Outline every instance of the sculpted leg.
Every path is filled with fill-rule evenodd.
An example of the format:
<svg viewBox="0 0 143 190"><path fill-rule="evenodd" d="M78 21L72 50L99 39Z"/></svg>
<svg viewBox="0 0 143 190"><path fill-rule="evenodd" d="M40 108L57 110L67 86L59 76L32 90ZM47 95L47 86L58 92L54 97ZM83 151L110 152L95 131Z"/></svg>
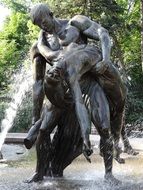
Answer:
<svg viewBox="0 0 143 190"><path fill-rule="evenodd" d="M116 185L122 182L119 181L119 180L114 177L112 173L113 157L113 144L111 134L110 136L110 131L105 130L100 132L99 133L101 137L101 143L103 156L105 167L105 180L107 183Z"/></svg>
<svg viewBox="0 0 143 190"><path fill-rule="evenodd" d="M125 119L123 116L123 123L121 133L122 140L124 145L124 152L128 154L135 155L139 154L139 152L135 151L130 144L129 140L127 136L125 124Z"/></svg>
<svg viewBox="0 0 143 190"><path fill-rule="evenodd" d="M46 172L46 168L47 168L49 164L49 160L50 154L47 154L48 151L48 153L52 152L50 150L50 146L51 142L50 135L45 132L43 133L44 132L39 132L39 134L37 138L36 147L37 158L37 162L36 171L31 178L26 181L26 182L31 183L31 182L35 182L43 180L43 178Z"/></svg>
<svg viewBox="0 0 143 190"><path fill-rule="evenodd" d="M110 129L106 129L102 130L100 126L98 128L98 132L100 136L101 140L100 138L100 153L101 151L103 156L105 168L105 181L106 179L107 183L112 183L110 182L117 184L115 183L119 183L119 180L118 180L114 177L112 173L113 157L113 146L112 137L110 133Z"/></svg>
<svg viewBox="0 0 143 190"><path fill-rule="evenodd" d="M47 107L47 113L46 111L45 116L41 125L38 139L36 144L37 158L37 162L36 173L38 173L40 177L40 178L47 174L47 169L50 176L51 174L52 176L51 160L52 148L50 136L51 133L56 126L58 122L62 111L57 108L53 106L52 105L52 109L51 107L49 111Z"/></svg>
<svg viewBox="0 0 143 190"><path fill-rule="evenodd" d="M35 173L29 181L29 182L38 181L42 180L44 175L48 174L47 173L47 170L52 173L50 166L51 160L52 149L51 148L51 142L50 135L53 130L57 124L61 113L61 111L53 106L49 107L51 108L45 107L44 112L44 116L42 120L42 124L41 124L39 133L37 139L36 144L37 162L36 171Z"/></svg>
<svg viewBox="0 0 143 190"><path fill-rule="evenodd" d="M28 133L25 139L24 140L24 144L27 149L33 148L32 147L36 140L38 135L39 131L42 121L42 119L40 119L33 125L32 126L28 132Z"/></svg>
<svg viewBox="0 0 143 190"><path fill-rule="evenodd" d="M45 75L46 61L41 55L36 56L33 60L34 70L34 76L33 93L33 113L32 124L34 124L40 117L42 107L43 103L44 96L43 85L44 77Z"/></svg>
<svg viewBox="0 0 143 190"><path fill-rule="evenodd" d="M115 160L116 158L117 162L121 163L125 163L125 160L121 158L120 159L120 155L122 152L121 147L119 145L120 138L121 134L122 126L123 116L123 112L119 113L117 113L117 114L113 120L111 122L111 132L113 136L114 142L115 156Z"/></svg>
<svg viewBox="0 0 143 190"><path fill-rule="evenodd" d="M112 65L110 65L106 71L104 73L106 77L104 79L104 76L99 79L102 86L108 98L110 110L111 129L111 133L113 137L114 142L115 154L115 159L120 163L124 163L124 160L120 158L121 150L121 149L119 146L119 142L121 133L123 117L124 108L126 96L126 88L122 81L119 73L117 69Z"/></svg>
<svg viewBox="0 0 143 190"><path fill-rule="evenodd" d="M119 180L118 180L114 177L112 173L113 157L113 145L112 138L110 130L110 114L108 102L104 93L101 87L93 80L90 85L90 89L88 85L88 96L90 97L90 101L91 117L93 123L97 129L101 138L100 146L103 156L105 168L105 178L107 182L111 183L111 182L115 184L119 183ZM83 90L86 91L86 89Z"/></svg>

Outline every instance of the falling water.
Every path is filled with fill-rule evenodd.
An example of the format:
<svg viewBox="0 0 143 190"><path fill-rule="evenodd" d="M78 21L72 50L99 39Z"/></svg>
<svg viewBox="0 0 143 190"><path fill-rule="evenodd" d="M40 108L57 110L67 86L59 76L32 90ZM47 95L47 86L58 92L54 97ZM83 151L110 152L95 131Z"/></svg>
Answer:
<svg viewBox="0 0 143 190"><path fill-rule="evenodd" d="M20 105L21 104L24 97L26 93L30 88L31 85L32 87L32 71L30 67L26 69L23 65L20 70L20 71L13 75L13 81L11 89L12 89L12 92L10 92L12 101L10 102L8 107L5 112L5 116L1 123L1 127L0 142L0 152L5 139L8 132L12 126L14 119L16 116L17 110Z"/></svg>

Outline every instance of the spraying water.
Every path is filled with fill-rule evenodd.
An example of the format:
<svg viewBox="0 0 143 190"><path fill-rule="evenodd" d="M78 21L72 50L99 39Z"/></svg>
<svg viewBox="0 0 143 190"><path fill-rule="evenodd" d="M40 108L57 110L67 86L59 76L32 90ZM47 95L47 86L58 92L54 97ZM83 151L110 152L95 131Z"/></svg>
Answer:
<svg viewBox="0 0 143 190"><path fill-rule="evenodd" d="M30 65L28 69L27 69L23 66L22 66L19 72L13 75L13 81L11 89L12 89L10 93L11 95L12 100L11 101L9 104L9 105L5 112L5 116L1 123L1 127L0 142L0 152L5 139L8 132L12 126L14 119L17 113L18 108L22 102L23 99L26 93L30 88L31 85L32 87L32 70L30 67Z"/></svg>

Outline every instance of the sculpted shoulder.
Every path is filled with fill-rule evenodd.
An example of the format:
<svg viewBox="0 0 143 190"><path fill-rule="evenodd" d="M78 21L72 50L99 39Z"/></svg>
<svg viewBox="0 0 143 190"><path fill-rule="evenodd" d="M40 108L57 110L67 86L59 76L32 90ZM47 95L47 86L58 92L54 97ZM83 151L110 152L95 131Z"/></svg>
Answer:
<svg viewBox="0 0 143 190"><path fill-rule="evenodd" d="M81 31L83 31L87 29L92 25L92 21L87 17L83 15L77 15L73 17L69 22L71 25L76 27Z"/></svg>
<svg viewBox="0 0 143 190"><path fill-rule="evenodd" d="M98 40L100 39L100 36L103 31L104 31L106 30L102 27L101 26L101 25L94 21L83 15L77 15L73 17L69 22L71 25L75 27L87 37L91 39Z"/></svg>

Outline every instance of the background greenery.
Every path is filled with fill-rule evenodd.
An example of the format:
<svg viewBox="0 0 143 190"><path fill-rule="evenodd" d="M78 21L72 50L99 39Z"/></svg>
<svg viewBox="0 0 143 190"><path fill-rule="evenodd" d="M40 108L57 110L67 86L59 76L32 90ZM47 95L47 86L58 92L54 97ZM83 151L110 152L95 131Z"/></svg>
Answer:
<svg viewBox="0 0 143 190"><path fill-rule="evenodd" d="M44 2L48 3L53 11L56 17L65 18L70 18L76 14L83 14L88 16L92 19L102 24L106 28L108 29L113 42L112 55L112 59L115 64L119 66L124 80L128 88L128 93L126 113L126 122L132 124L138 120L142 120L143 116L143 78L141 66L141 21L140 0L97 0L46 0L40 1L34 0L30 1L26 0L1 0L2 4L7 7L11 10L10 16L6 18L3 29L0 33L0 98L5 96L5 92L9 90L9 86L10 82L9 78L17 68L28 53L29 49L31 45L37 38L39 30L37 27L32 24L29 18L29 12L31 3ZM31 117L31 106L25 102L25 107L22 115L20 115L21 121L15 121L15 125L20 126L23 131L26 127L30 123L30 119L25 120L26 117ZM3 110L7 105L7 101L0 101L0 109L1 113L0 119L3 118ZM19 127L14 128L19 130Z"/></svg>

